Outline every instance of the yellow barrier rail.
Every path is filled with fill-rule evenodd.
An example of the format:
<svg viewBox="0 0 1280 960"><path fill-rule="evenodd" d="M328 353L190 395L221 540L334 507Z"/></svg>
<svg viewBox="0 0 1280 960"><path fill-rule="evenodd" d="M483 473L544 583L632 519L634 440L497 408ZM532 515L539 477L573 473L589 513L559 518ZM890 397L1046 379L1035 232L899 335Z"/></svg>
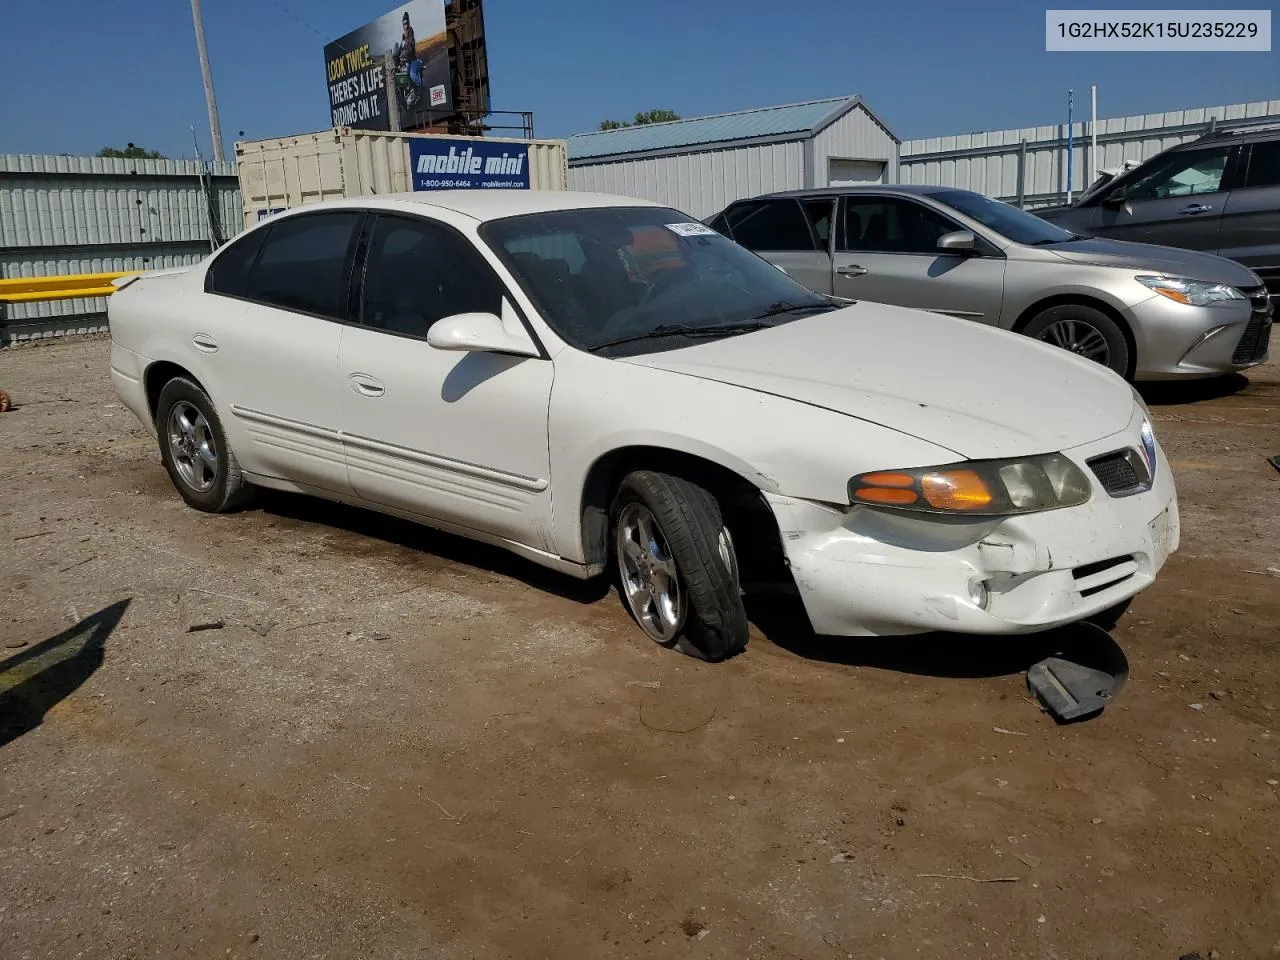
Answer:
<svg viewBox="0 0 1280 960"><path fill-rule="evenodd" d="M111 281L138 273L138 271L119 272L27 278L0 279L0 302L20 303L42 301L107 296L115 291Z"/></svg>

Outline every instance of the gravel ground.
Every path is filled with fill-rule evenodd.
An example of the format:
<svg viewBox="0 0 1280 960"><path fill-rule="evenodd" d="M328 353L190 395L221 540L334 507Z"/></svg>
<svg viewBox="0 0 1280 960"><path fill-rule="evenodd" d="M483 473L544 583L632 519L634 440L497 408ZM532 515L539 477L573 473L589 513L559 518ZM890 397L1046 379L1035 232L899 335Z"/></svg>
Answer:
<svg viewBox="0 0 1280 960"><path fill-rule="evenodd" d="M0 417L0 538L7 555L0 602L0 957L32 957L790 957L1210 957L1280 957L1280 642L1279 474L1263 458L1280 452L1280 369L1276 364L1224 383L1148 391L1183 501L1183 548L1115 630L1133 671L1128 686L1100 718L1060 728L1026 699L1021 670L1043 653L1043 641L945 637L875 641L813 640L789 610L773 611L743 657L713 667L661 650L644 639L603 586L575 583L501 553L407 524L298 497L272 496L242 514L209 517L187 509L170 487L153 444L110 392L102 338L0 350L0 383L19 407Z"/></svg>

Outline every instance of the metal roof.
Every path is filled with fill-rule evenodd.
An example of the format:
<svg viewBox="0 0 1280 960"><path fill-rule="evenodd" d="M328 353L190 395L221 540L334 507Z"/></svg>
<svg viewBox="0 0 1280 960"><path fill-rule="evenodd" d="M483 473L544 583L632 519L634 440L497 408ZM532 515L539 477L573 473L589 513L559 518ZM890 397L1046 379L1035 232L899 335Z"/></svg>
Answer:
<svg viewBox="0 0 1280 960"><path fill-rule="evenodd" d="M706 144L769 138L801 139L815 133L862 102L861 97L854 95L721 114L575 135L567 139L569 161L600 157L670 150Z"/></svg>

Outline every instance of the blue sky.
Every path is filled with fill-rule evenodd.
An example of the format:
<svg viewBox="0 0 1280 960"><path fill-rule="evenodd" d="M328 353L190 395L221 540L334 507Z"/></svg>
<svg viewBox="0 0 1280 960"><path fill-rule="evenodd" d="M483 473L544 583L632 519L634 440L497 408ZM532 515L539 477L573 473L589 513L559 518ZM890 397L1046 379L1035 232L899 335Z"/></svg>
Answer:
<svg viewBox="0 0 1280 960"><path fill-rule="evenodd" d="M1065 117L1065 90L1077 89L1077 109L1087 116L1089 84L1099 85L1099 114L1105 117L1280 97L1280 52L1243 54L1077 54L1044 52L1044 4L948 2L862 3L855 0L815 0L793 4L747 0L559 0L488 0L486 12L494 108L534 111L538 136L559 137L593 128L605 117L626 118L641 110L664 106L688 116L858 92L903 139L1058 122ZM188 2L178 0L6 0L2 23L8 45L0 64L0 153L92 153L105 144L139 143L174 156L191 153L192 124L208 157L209 137ZM203 0L207 35L227 149L242 129L250 139L323 129L329 124L322 45L394 7L396 0Z"/></svg>

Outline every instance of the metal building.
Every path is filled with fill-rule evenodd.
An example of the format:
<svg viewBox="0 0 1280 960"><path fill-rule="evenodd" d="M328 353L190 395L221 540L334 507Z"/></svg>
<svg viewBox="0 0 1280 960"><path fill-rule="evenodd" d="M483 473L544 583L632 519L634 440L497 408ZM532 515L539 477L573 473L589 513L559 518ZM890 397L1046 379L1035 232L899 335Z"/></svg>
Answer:
<svg viewBox="0 0 1280 960"><path fill-rule="evenodd" d="M154 269L191 265L209 254L215 243L239 232L243 219L234 164L185 161L30 155L0 155L0 279ZM0 305L0 346L10 341L105 329L106 298L94 298Z"/></svg>
<svg viewBox="0 0 1280 960"><path fill-rule="evenodd" d="M901 145L900 182L952 186L973 190L1007 202L1018 203L1030 209L1065 202L1068 184L1067 125L1063 124L904 141ZM1120 167L1126 161L1141 162L1166 149L1203 135L1216 125L1240 125L1280 122L1280 99L1098 120L1096 135L1097 159L1093 159L1091 125L1088 121L1072 123L1070 187L1074 196L1095 180L1099 172Z"/></svg>
<svg viewBox="0 0 1280 960"><path fill-rule="evenodd" d="M704 219L736 199L781 190L853 183L896 182L900 139L856 95L582 134L568 138L570 189L617 194L656 201Z"/></svg>

